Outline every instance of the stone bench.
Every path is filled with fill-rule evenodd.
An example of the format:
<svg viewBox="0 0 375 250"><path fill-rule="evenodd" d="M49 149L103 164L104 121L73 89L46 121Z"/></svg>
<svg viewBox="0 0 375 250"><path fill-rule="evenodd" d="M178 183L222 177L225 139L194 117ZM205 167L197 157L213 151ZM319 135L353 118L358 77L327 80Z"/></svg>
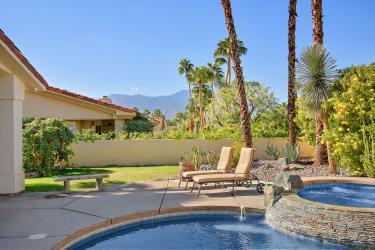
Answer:
<svg viewBox="0 0 375 250"><path fill-rule="evenodd" d="M82 175L72 176L56 177L52 179L56 182L64 182L64 193L70 193L70 181L75 180L83 180L96 179L96 189L99 191L101 191L103 187L102 181L103 183L103 178L106 178L110 176L107 174L92 174L90 175Z"/></svg>

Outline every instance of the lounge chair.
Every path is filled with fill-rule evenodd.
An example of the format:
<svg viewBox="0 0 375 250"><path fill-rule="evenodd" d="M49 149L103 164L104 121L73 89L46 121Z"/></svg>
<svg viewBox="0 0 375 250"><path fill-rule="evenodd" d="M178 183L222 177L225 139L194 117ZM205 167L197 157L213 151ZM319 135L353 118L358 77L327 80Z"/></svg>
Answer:
<svg viewBox="0 0 375 250"><path fill-rule="evenodd" d="M192 177L193 181L193 185L191 191L191 193L194 189L195 185L199 185L199 191L197 197L199 197L202 185L210 183L215 183L231 182L233 186L232 189L232 193L234 190L234 186L236 182L246 182L255 178L250 175L250 170L254 157L255 149L251 148L241 148L240 158L234 174L232 173L215 174L209 175L198 175Z"/></svg>
<svg viewBox="0 0 375 250"><path fill-rule="evenodd" d="M227 173L230 172L230 168L233 157L233 151L232 147L223 147L221 151L220 157L217 166L216 170L198 171L187 171L182 173L180 177L180 181L178 187L180 187L182 181L186 182L185 190L186 190L188 185L189 181L191 181L194 176L201 175L207 175Z"/></svg>

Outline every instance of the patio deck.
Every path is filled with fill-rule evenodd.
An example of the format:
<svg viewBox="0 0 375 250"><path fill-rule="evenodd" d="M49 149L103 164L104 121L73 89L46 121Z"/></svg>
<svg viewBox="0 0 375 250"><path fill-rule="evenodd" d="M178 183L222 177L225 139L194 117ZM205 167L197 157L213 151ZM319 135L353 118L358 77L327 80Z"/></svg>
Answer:
<svg viewBox="0 0 375 250"><path fill-rule="evenodd" d="M161 181L159 182L131 183L132 184L107 186L102 192L76 192L65 198L46 199L45 196L52 193L41 192L35 193L26 193L13 197L0 197L0 249L48 249L68 235L78 230L116 217L145 211L194 206L230 206L237 207L241 206L264 209L263 196L256 191L254 185L250 188L238 187L232 196L229 189L224 189L205 186L198 200L195 193L190 193L190 190L177 189L178 181Z"/></svg>

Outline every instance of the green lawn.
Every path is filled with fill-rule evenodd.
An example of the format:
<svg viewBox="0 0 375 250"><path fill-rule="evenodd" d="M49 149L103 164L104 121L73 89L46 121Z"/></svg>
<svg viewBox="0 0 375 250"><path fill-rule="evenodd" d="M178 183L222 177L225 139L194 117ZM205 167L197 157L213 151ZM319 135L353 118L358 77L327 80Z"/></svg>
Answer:
<svg viewBox="0 0 375 250"><path fill-rule="evenodd" d="M134 182L151 181L162 177L175 176L178 172L178 166L142 166L140 167L128 167L94 168L68 168L60 172L56 176L79 175L102 173L106 173L109 174L109 178L104 178L104 185L117 184L124 184ZM40 178L31 178L25 180L25 189L27 192L48 191L63 191L63 182L54 182L52 177L42 177ZM86 180L82 181L71 181L71 189L73 190L92 189L96 187L96 180Z"/></svg>

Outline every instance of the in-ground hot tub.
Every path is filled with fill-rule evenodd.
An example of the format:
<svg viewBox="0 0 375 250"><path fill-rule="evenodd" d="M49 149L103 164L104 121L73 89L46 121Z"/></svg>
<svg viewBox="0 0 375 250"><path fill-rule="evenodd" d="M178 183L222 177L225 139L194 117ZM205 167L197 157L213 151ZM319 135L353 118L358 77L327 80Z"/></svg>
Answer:
<svg viewBox="0 0 375 250"><path fill-rule="evenodd" d="M362 244L375 246L375 200L374 196L375 186L375 179L369 178L333 177L324 177L312 178L304 178L305 188L300 190L297 194L283 194L281 198L267 210L266 217L268 223L280 230L298 233L331 241L355 244Z"/></svg>
<svg viewBox="0 0 375 250"><path fill-rule="evenodd" d="M334 205L354 207L371 208L375 208L375 185L371 185L350 183L325 183L321 184L314 184L305 186L304 188L298 191L298 195L303 198L307 200L328 204Z"/></svg>

